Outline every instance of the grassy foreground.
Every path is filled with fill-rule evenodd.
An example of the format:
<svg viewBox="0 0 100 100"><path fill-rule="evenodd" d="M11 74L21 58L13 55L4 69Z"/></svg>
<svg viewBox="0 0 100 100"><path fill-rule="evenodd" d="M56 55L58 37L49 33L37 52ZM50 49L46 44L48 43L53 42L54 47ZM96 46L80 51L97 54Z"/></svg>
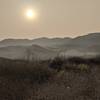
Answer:
<svg viewBox="0 0 100 100"><path fill-rule="evenodd" d="M100 100L100 57L93 58L87 59L76 57L74 57L66 59L62 57L63 58L61 58L58 57L53 60L41 61L34 61L16 60L12 60L8 59L0 58L0 100Z"/></svg>

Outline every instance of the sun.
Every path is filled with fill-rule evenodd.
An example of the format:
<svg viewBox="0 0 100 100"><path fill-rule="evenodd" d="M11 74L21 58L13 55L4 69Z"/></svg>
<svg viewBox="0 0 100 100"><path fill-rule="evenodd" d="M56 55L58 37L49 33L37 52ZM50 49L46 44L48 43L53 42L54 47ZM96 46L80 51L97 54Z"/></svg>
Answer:
<svg viewBox="0 0 100 100"><path fill-rule="evenodd" d="M25 13L26 17L29 19L35 19L37 16L36 12L32 9L27 9Z"/></svg>

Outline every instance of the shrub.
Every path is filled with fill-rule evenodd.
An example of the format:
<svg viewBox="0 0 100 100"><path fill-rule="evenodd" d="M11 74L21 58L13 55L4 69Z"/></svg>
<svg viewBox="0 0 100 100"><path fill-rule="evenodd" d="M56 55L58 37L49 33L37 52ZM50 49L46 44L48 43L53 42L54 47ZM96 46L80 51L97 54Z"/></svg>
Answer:
<svg viewBox="0 0 100 100"><path fill-rule="evenodd" d="M78 67L79 70L82 71L88 71L89 70L89 66L85 64L79 64Z"/></svg>
<svg viewBox="0 0 100 100"><path fill-rule="evenodd" d="M58 57L56 57L56 58L52 60L49 66L51 66L49 67L58 71L60 71L61 70L64 63L64 60L62 58Z"/></svg>
<svg viewBox="0 0 100 100"><path fill-rule="evenodd" d="M83 58L79 57L70 57L72 58L68 58L67 61L71 63L80 64L88 62Z"/></svg>

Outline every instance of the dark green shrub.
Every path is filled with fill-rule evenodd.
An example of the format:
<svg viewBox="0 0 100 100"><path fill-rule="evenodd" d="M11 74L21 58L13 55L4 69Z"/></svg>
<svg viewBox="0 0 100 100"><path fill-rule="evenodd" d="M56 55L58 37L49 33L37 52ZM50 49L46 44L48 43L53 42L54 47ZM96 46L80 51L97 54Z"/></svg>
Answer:
<svg viewBox="0 0 100 100"><path fill-rule="evenodd" d="M49 66L49 67L58 71L60 71L61 70L64 63L64 59L60 58L61 57L56 57L56 58L52 60Z"/></svg>

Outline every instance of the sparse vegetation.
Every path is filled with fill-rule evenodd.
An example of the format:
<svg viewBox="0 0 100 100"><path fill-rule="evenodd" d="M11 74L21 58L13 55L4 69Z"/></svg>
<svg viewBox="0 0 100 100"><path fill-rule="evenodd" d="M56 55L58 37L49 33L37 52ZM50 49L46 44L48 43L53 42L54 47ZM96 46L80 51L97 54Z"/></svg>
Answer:
<svg viewBox="0 0 100 100"><path fill-rule="evenodd" d="M80 71L88 71L89 70L89 66L85 64L79 64L78 67Z"/></svg>
<svg viewBox="0 0 100 100"><path fill-rule="evenodd" d="M0 100L99 100L100 98L100 81L99 83L100 75L100 57L92 58L88 59L76 57L68 58L69 59L65 58L56 57L56 58L52 60L42 61L37 61L17 60L12 60L8 59L0 58Z"/></svg>

